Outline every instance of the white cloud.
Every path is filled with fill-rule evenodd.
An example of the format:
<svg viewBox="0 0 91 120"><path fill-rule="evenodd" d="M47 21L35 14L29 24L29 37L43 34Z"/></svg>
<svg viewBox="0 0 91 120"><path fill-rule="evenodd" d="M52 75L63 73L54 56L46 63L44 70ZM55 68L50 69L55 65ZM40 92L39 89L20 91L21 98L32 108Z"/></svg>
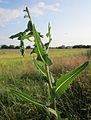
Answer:
<svg viewBox="0 0 91 120"><path fill-rule="evenodd" d="M5 26L5 24L12 21L17 18L21 16L22 11L19 9L10 9L0 8L0 26Z"/></svg>
<svg viewBox="0 0 91 120"><path fill-rule="evenodd" d="M56 12L60 12L60 4L59 3L51 4L50 5L46 4L43 2L39 2L39 3L34 5L30 7L30 10L33 15L37 15L38 16L42 15L47 11Z"/></svg>
<svg viewBox="0 0 91 120"><path fill-rule="evenodd" d="M13 9L0 8L0 26L4 26L8 23L9 23L13 21L17 19L15 18L18 18L22 16L23 16L23 9L22 8L24 7L19 7L21 8ZM50 5L43 2L40 2L36 4L31 6L30 9L30 13L31 11L32 15L37 16L44 15L45 13L50 11L51 12L59 12L60 10L60 4L59 3L51 4ZM5 0L0 0L0 2L3 2Z"/></svg>

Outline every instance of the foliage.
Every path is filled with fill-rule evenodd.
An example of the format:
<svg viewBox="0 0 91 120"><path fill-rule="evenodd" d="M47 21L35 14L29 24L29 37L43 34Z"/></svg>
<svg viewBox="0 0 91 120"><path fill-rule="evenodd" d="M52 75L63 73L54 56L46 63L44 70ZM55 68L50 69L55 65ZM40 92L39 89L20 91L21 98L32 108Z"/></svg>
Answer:
<svg viewBox="0 0 91 120"><path fill-rule="evenodd" d="M35 26L32 22L27 6L25 10L24 11L28 14L24 16L28 18L29 18L28 24L27 25L27 29L22 32L16 33L18 34L13 35L10 37L11 39L16 38L19 40L20 40L20 50L23 57L24 55L24 50L25 52L24 45L24 40L27 40L31 42L34 42L34 47L31 53L32 54L34 53L38 56L33 58L33 59L35 66L42 75L46 77L46 81L45 81L48 86L48 101L44 104L39 103L38 100L36 100L22 92L16 91L15 89L11 89L12 93L20 97L28 102L32 103L41 107L46 110L47 115L47 119L60 120L64 120L61 117L59 112L56 107L56 101L59 96L60 98L60 95L66 92L66 91L72 83L75 78L87 67L89 63L88 61L84 63L74 70L69 73L68 73L61 77L57 80L54 80L53 76L48 67L52 65L52 60L49 58L48 53L50 43L52 39L51 36L51 31L50 33L51 27L49 22L48 27L48 31L46 35L48 39L48 42L44 44L43 43L41 39L43 36L37 31ZM31 39L32 38L34 39Z"/></svg>
<svg viewBox="0 0 91 120"><path fill-rule="evenodd" d="M71 48L91 48L91 45L75 45Z"/></svg>

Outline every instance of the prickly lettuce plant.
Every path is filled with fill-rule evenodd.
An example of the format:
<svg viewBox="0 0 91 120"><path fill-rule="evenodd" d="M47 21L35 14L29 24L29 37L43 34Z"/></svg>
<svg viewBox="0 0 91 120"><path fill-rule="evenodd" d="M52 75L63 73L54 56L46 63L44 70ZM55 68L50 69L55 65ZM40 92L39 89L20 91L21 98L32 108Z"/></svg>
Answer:
<svg viewBox="0 0 91 120"><path fill-rule="evenodd" d="M22 92L16 91L15 89L11 89L11 92L16 95L20 97L26 101L34 104L45 109L48 115L47 118L48 120L52 119L53 120L63 120L60 115L60 112L57 110L56 105L56 100L61 97L61 95L65 93L66 91L70 86L75 78L88 66L89 62L87 61L74 70L68 73L63 76L61 76L58 80L54 80L53 76L49 69L49 67L53 64L51 59L50 59L48 55L49 47L51 40L52 40L51 35L51 27L49 22L48 27L48 33L47 31L46 35L48 39L48 42L44 44L43 43L41 39L44 36L40 33L38 32L35 26L32 22L29 12L28 8L26 6L26 9L24 10L26 13L25 17L29 18L28 19L27 29L25 29L25 31L17 33L17 34L11 36L10 38L12 39L17 38L20 42L20 50L22 55L24 56L24 40L27 40L34 43L34 47L31 53L31 54L35 53L37 56L38 57L33 57L33 61L35 66L40 73L44 76L46 77L46 82L48 85L48 100L47 104L43 104L38 102L39 101L32 98L32 97Z"/></svg>

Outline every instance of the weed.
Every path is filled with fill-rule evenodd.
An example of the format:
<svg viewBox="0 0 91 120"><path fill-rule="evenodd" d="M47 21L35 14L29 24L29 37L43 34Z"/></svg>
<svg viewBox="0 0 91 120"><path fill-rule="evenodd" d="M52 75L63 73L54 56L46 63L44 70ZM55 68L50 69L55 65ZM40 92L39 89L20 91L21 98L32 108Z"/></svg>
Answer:
<svg viewBox="0 0 91 120"><path fill-rule="evenodd" d="M26 9L24 11L28 14L24 17L27 17L29 20L27 25L27 29L25 29L25 31L17 33L18 34L13 35L10 37L11 39L15 38L19 38L17 39L20 40L20 51L23 57L25 53L24 44L24 40L26 39L31 42L34 42L34 47L31 53L31 54L35 53L36 55L36 57L33 57L33 61L35 66L41 74L45 77L45 81L47 88L47 90L46 90L48 94L47 95L48 100L46 101L46 105L45 103L41 103L39 100L35 99L31 96L20 91L19 90L11 89L11 92L16 95L28 102L31 103L35 104L39 109L42 108L45 112L46 110L46 116L47 120L51 120L49 119L56 120L63 120L65 119L60 117L62 117L60 111L58 111L56 105L57 105L57 101L66 91L70 86L75 78L87 67L89 62L87 61L74 70L68 73L63 76L59 77L58 80L54 80L53 74L50 71L49 67L53 64L51 59L50 59L48 55L49 47L51 40L52 40L51 35L51 27L49 22L48 27L48 31L46 35L49 41L46 43L44 45L41 39L43 36L42 34L37 31L35 25L32 23L31 16L30 16L28 8L26 6ZM33 38L35 39L30 39ZM70 109L71 111L71 108Z"/></svg>

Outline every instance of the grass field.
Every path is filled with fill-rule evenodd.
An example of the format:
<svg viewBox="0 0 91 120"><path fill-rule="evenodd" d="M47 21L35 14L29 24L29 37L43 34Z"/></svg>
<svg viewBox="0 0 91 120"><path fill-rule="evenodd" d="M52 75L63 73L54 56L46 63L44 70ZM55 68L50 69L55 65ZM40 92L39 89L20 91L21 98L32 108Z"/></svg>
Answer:
<svg viewBox="0 0 91 120"><path fill-rule="evenodd" d="M30 54L31 50L26 50L26 54L25 57L21 57L19 50L10 50L6 49L8 50L0 50L0 120L46 120L46 113L41 108L37 108L37 107L31 104L29 104L14 96L10 93L9 89L13 87L13 88L18 89L25 92L29 94L35 98L40 99L38 100L46 104L47 99L46 86L43 81L46 79L40 75L35 68L32 60L32 56L30 56ZM57 106L58 110L63 112L61 114L63 118L67 118L70 120L91 120L91 62L90 64L86 70L75 80L71 87L67 92L67 93L62 96L57 102ZM51 49L49 53L49 54L52 59L54 64L50 67L51 72L52 71L55 78L56 79L63 74L64 74L69 71L78 66L87 60L87 56L85 54L87 50L88 49Z"/></svg>

